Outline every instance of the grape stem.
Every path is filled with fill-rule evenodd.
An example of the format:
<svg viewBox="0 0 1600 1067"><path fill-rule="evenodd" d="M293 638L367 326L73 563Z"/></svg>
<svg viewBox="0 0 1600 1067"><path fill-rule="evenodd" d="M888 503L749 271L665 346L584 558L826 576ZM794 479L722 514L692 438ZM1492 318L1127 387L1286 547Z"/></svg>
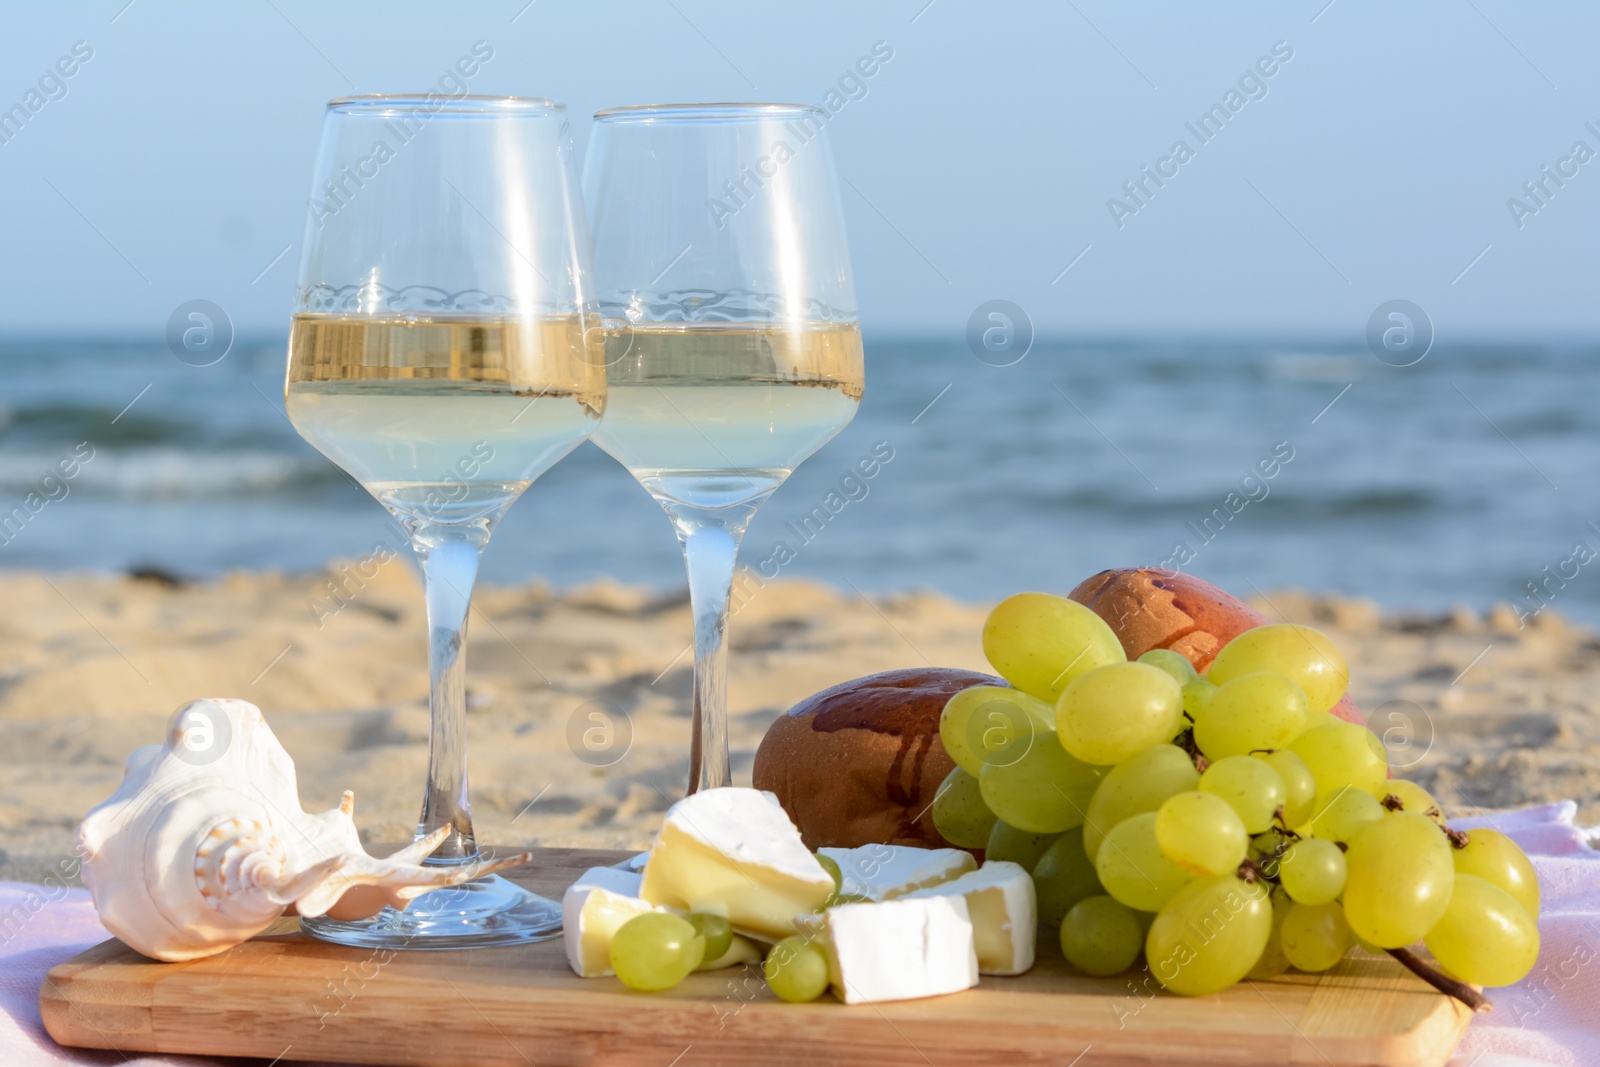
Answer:
<svg viewBox="0 0 1600 1067"><path fill-rule="evenodd" d="M1210 767L1210 762L1200 750L1194 738L1193 726L1188 726L1174 739L1173 743L1183 749L1190 757L1197 771L1202 774Z"/></svg>
<svg viewBox="0 0 1600 1067"><path fill-rule="evenodd" d="M1481 992L1467 984L1445 976L1423 961L1408 949L1400 948L1386 951L1414 974L1442 993L1459 1001L1476 1013L1493 1010L1493 1005Z"/></svg>

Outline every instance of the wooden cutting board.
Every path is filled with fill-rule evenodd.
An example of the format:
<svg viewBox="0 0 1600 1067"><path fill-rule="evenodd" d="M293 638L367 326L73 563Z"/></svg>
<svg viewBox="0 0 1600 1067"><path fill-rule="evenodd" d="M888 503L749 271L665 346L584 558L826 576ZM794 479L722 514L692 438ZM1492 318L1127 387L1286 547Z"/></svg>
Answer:
<svg viewBox="0 0 1600 1067"><path fill-rule="evenodd" d="M1182 1067L1299 1064L1327 1067L1444 1065L1470 1019L1468 1010L1425 985L1392 960L1358 954L1322 976L1290 975L1194 1000L1142 986L1140 972L1102 980L1073 974L1046 933L1036 968L1017 978L985 978L975 991L926 1000L847 1007L828 997L808 1005L783 1004L770 995L755 967L696 975L668 994L631 993L614 978L579 979L569 971L560 940L507 948L382 954L315 942L287 918L263 936L209 959L177 964L154 963L112 939L52 969L40 992L45 1027L63 1045L147 1052L239 1055L277 1062L312 1060L419 1067L509 1067L605 1064L671 1067L702 1065L957 1065L1029 1063ZM586 868L618 861L623 853L548 848L510 878L554 898Z"/></svg>

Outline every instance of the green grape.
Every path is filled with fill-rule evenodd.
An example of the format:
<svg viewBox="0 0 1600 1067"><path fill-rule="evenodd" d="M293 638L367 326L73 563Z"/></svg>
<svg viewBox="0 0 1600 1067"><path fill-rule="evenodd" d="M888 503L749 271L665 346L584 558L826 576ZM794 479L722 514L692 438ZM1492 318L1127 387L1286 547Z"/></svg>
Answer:
<svg viewBox="0 0 1600 1067"><path fill-rule="evenodd" d="M1244 825L1232 807L1220 797L1206 792L1194 791L1177 794L1167 799L1157 811L1154 826L1155 836L1164 856L1192 875L1213 876L1237 870L1247 853L1249 842Z"/></svg>
<svg viewBox="0 0 1600 1067"><path fill-rule="evenodd" d="M1343 890L1346 879L1346 862L1344 853L1334 842L1318 838L1306 838L1295 843L1278 862L1277 873L1284 891L1297 903L1314 906L1333 902Z"/></svg>
<svg viewBox="0 0 1600 1067"><path fill-rule="evenodd" d="M1066 598L1043 593L1021 593L1003 600L991 611L982 630L983 652L996 671L1017 689L1053 703L1071 680L1098 667L1127 660L1120 642L1108 625L1092 610Z"/></svg>
<svg viewBox="0 0 1600 1067"><path fill-rule="evenodd" d="M1295 752L1286 749L1268 753L1256 754L1254 758L1260 759L1277 772L1285 788L1283 824L1290 827L1299 825L1314 814L1317 784L1306 762Z"/></svg>
<svg viewBox="0 0 1600 1067"><path fill-rule="evenodd" d="M1179 683L1180 687L1197 680L1199 676L1190 660L1182 654L1168 649L1156 648L1148 651L1138 657L1137 661L1157 668L1169 674Z"/></svg>
<svg viewBox="0 0 1600 1067"><path fill-rule="evenodd" d="M1200 778L1189 755L1177 746L1163 743L1152 746L1117 764L1107 772L1095 792L1086 811L1083 840L1085 851L1091 860L1095 859L1106 834L1125 819L1144 812L1153 812L1169 797L1177 793L1196 789Z"/></svg>
<svg viewBox="0 0 1600 1067"><path fill-rule="evenodd" d="M955 763L970 774L977 777L985 761L1016 740L1054 731L1055 712L1052 705L1018 690L996 686L974 686L954 694L946 703L940 717L940 738L946 751Z"/></svg>
<svg viewBox="0 0 1600 1067"><path fill-rule="evenodd" d="M1279 976L1289 969L1290 965L1282 950L1282 924L1294 902L1282 893L1272 893L1272 928L1268 941L1256 963L1247 974L1248 978L1259 981L1266 980Z"/></svg>
<svg viewBox="0 0 1600 1067"><path fill-rule="evenodd" d="M1195 721L1195 742L1210 760L1285 747L1301 729L1306 712L1306 699L1296 683L1280 674L1256 673L1241 676L1221 685L1201 710Z"/></svg>
<svg viewBox="0 0 1600 1067"><path fill-rule="evenodd" d="M1013 827L1035 833L1057 833L1082 825L1088 804L1105 770L1080 761L1061 747L1053 733L1042 733L1036 739L1015 741L1012 746L1021 753L1005 750L984 765L979 777L982 800L995 815ZM987 835L982 843L976 847L987 845Z"/></svg>
<svg viewBox="0 0 1600 1067"><path fill-rule="evenodd" d="M834 881L834 889L828 900L823 904L822 908L830 907L839 902L842 893L843 881L842 872L834 859L818 852L815 857L819 863Z"/></svg>
<svg viewBox="0 0 1600 1067"><path fill-rule="evenodd" d="M1181 689L1183 710L1191 721L1196 721L1204 707L1220 687L1205 677L1200 677L1183 685Z"/></svg>
<svg viewBox="0 0 1600 1067"><path fill-rule="evenodd" d="M1540 939L1536 920L1512 895L1483 878L1467 873L1457 873L1447 909L1423 939L1426 946L1441 966L1462 980L1485 986L1505 986L1519 981L1529 973L1538 958Z"/></svg>
<svg viewBox="0 0 1600 1067"><path fill-rule="evenodd" d="M1352 940L1355 946L1372 955L1385 958L1389 958L1388 954L1386 950L1366 940L1352 930Z"/></svg>
<svg viewBox="0 0 1600 1067"><path fill-rule="evenodd" d="M1348 688L1349 676L1348 664L1336 645L1324 634L1310 627L1288 624L1268 624L1239 634L1218 652L1207 673L1211 680L1220 685L1246 675L1261 672L1272 672L1292 679L1304 692L1311 712L1328 711L1338 702Z"/></svg>
<svg viewBox="0 0 1600 1067"><path fill-rule="evenodd" d="M1346 855L1347 875L1343 899L1345 915L1353 931L1367 941L1385 949L1402 947L1422 938L1442 916L1448 904L1455 875L1451 847L1441 828L1423 816L1399 811L1367 827L1350 844Z"/></svg>
<svg viewBox="0 0 1600 1067"><path fill-rule="evenodd" d="M1508 893L1535 919L1539 918L1541 902L1540 887L1533 866L1518 845L1505 835L1492 829L1480 828L1469 831L1466 847L1452 850L1454 866L1458 873L1472 874L1487 881Z"/></svg>
<svg viewBox="0 0 1600 1067"><path fill-rule="evenodd" d="M1399 807L1395 809L1423 815L1442 826L1447 824L1442 808L1432 796L1425 789L1413 782L1401 779L1390 779L1383 783L1376 795L1385 802L1386 809L1390 804L1389 797L1399 802Z"/></svg>
<svg viewBox="0 0 1600 1067"><path fill-rule="evenodd" d="M1369 794L1352 787L1347 786L1320 796L1316 802L1314 815L1305 823L1295 829L1302 834L1337 842L1350 843L1364 828L1386 817L1384 807Z"/></svg>
<svg viewBox="0 0 1600 1067"><path fill-rule="evenodd" d="M1191 880L1192 876L1163 855L1155 836L1156 812L1145 812L1131 817L1118 824L1106 837L1095 861L1096 873L1104 891L1128 907L1143 911L1157 911Z"/></svg>
<svg viewBox="0 0 1600 1067"><path fill-rule="evenodd" d="M1303 759L1313 774L1319 791L1325 792L1349 785L1379 797L1388 779L1387 759L1380 740L1366 727L1340 721L1309 729L1293 739L1287 746Z"/></svg>
<svg viewBox="0 0 1600 1067"><path fill-rule="evenodd" d="M1180 686L1163 670L1141 663L1116 663L1079 675L1065 688L1056 706L1056 727L1062 745L1077 758L1093 765L1116 764L1152 745L1170 741L1182 730L1182 695Z"/></svg>
<svg viewBox="0 0 1600 1067"><path fill-rule="evenodd" d="M615 931L610 948L610 962L618 978L630 988L641 991L660 991L675 987L700 964L705 956L706 942L691 922L679 916L664 912L653 912L635 916Z"/></svg>
<svg viewBox="0 0 1600 1067"><path fill-rule="evenodd" d="M1329 712L1309 712L1306 718L1301 733L1323 726L1347 722Z"/></svg>
<svg viewBox="0 0 1600 1067"><path fill-rule="evenodd" d="M1200 776L1199 791L1219 796L1231 806L1241 819L1247 832L1253 834L1264 832L1273 825L1275 813L1287 802L1285 783L1273 767L1260 759L1247 756L1229 756L1216 761Z"/></svg>
<svg viewBox="0 0 1600 1067"><path fill-rule="evenodd" d="M1278 828L1274 828L1251 838L1249 856L1267 878L1276 879L1279 875L1279 866L1281 859L1297 839Z"/></svg>
<svg viewBox="0 0 1600 1067"><path fill-rule="evenodd" d="M776 996L787 1002L800 1003L814 1001L826 991L830 981L828 960L825 950L810 938L796 935L785 938L773 946L763 963L763 973L768 986Z"/></svg>
<svg viewBox="0 0 1600 1067"><path fill-rule="evenodd" d="M1060 944L1067 961L1083 973L1095 976L1108 976L1122 973L1133 965L1143 947L1144 932L1136 912L1107 895L1095 895L1080 901L1067 912L1060 925Z"/></svg>
<svg viewBox="0 0 1600 1067"><path fill-rule="evenodd" d="M1038 861L1060 835L1030 832L1017 829L1001 821L997 820L990 834L985 851L985 861L1007 861L1015 863L1031 873Z"/></svg>
<svg viewBox="0 0 1600 1067"><path fill-rule="evenodd" d="M1302 972L1315 973L1327 970L1339 962L1351 945L1351 932L1340 905L1333 902L1314 905L1296 902L1284 919L1281 935L1282 951L1291 965Z"/></svg>
<svg viewBox="0 0 1600 1067"><path fill-rule="evenodd" d="M1189 882L1160 909L1148 932L1145 949L1147 966L1167 989L1183 995L1205 995L1229 987L1245 977L1260 959L1270 939L1274 911L1262 883L1247 884L1232 873Z"/></svg>
<svg viewBox="0 0 1600 1067"><path fill-rule="evenodd" d="M985 847L997 816L985 804L978 779L956 766L940 785L931 806L931 815L936 829L953 847L973 849Z"/></svg>
<svg viewBox="0 0 1600 1067"><path fill-rule="evenodd" d="M732 942L733 934L731 924L725 916L712 913L698 912L691 911L687 916L687 920L704 940L703 960L716 960L721 958L728 950Z"/></svg>
<svg viewBox="0 0 1600 1067"><path fill-rule="evenodd" d="M1083 898L1103 893L1093 862L1084 851L1084 828L1075 828L1055 837L1033 867L1032 877L1036 892L1038 921L1045 925L1058 925L1067 911Z"/></svg>

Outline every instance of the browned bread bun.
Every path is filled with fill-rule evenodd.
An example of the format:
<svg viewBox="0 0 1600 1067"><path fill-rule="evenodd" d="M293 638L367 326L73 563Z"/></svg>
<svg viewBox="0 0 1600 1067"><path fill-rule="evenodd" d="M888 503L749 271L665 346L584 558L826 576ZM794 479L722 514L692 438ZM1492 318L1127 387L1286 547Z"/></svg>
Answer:
<svg viewBox="0 0 1600 1067"><path fill-rule="evenodd" d="M880 843L930 848L951 847L934 827L929 809L939 785L954 767L939 738L939 720L944 704L952 694L975 685L1005 685L999 678L966 670L928 668L888 671L836 685L802 701L771 725L756 754L753 775L754 788L773 791L798 827L808 848L851 847Z"/></svg>
<svg viewBox="0 0 1600 1067"><path fill-rule="evenodd" d="M1187 657L1198 671L1205 671L1218 651L1238 634L1271 621L1248 604L1208 582L1185 573L1152 568L1127 568L1102 571L1079 584L1068 596L1096 612L1119 638L1130 660L1156 648L1170 649ZM1330 711L1338 717L1363 725L1366 720L1347 693Z"/></svg>

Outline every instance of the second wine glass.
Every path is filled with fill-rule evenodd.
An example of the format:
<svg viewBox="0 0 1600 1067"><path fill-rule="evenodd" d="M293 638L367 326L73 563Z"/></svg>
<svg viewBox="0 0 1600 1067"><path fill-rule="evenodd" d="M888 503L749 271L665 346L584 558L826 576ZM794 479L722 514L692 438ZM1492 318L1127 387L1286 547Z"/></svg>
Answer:
<svg viewBox="0 0 1600 1067"><path fill-rule="evenodd" d="M737 550L752 515L790 473L853 419L864 389L863 354L840 199L822 109L781 103L624 106L598 112L584 171L608 378L607 410L593 440L625 466L665 509L684 549L694 621L693 731L688 792L731 784L726 723L726 631Z"/></svg>

